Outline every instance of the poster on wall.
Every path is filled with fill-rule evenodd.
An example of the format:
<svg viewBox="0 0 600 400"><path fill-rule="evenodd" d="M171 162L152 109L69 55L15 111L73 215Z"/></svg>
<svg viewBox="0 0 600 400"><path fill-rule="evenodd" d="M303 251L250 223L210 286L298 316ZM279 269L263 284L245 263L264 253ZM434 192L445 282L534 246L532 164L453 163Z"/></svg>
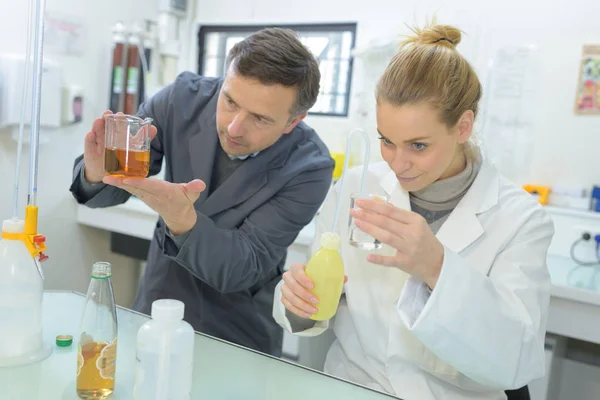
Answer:
<svg viewBox="0 0 600 400"><path fill-rule="evenodd" d="M78 56L82 55L85 49L85 40L87 32L87 25L81 18L73 15L69 15L61 12L47 11L45 14L44 39L44 51L52 54L56 54L72 56Z"/></svg>
<svg viewBox="0 0 600 400"><path fill-rule="evenodd" d="M583 49L579 75L576 101L575 108L575 113L579 115L600 115L600 45L585 45Z"/></svg>

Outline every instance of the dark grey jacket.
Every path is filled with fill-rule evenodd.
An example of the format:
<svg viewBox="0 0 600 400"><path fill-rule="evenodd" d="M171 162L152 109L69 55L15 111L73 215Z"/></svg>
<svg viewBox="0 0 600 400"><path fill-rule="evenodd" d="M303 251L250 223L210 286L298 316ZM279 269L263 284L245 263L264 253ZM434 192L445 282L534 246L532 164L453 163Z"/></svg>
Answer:
<svg viewBox="0 0 600 400"><path fill-rule="evenodd" d="M150 248L145 275L141 281L134 305L135 310L149 314L153 300L164 298L178 299L185 303L185 319L198 331L277 356L281 354L282 330L272 318L273 289L281 278L287 250L303 227L311 221L325 197L331 182L334 164L327 149L314 130L301 122L293 131L256 156L247 160L214 191L205 190L195 205L199 220L181 245L175 245L172 238L166 233L164 221L159 218ZM219 140L216 128L216 104L222 80L201 77L191 73L182 73L174 83L162 90L140 108L139 117L152 117L159 133L152 143L150 176L159 173L164 156L166 163L165 180L172 182L188 182L196 178L201 179L210 187L211 173ZM123 190L104 185L89 198L82 188L81 173L83 162L82 156L76 160L71 191L78 202L93 208L113 206L124 202L131 196Z"/></svg>

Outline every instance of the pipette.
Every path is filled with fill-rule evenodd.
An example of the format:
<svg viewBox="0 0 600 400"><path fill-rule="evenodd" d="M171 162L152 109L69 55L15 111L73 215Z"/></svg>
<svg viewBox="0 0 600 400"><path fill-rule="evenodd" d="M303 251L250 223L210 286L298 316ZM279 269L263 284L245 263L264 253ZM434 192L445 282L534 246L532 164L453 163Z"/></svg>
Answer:
<svg viewBox="0 0 600 400"><path fill-rule="evenodd" d="M343 171L339 181L338 197L334 214L333 227L332 233L337 233L339 212L341 201L343 194L343 187L349 163L351 145L354 134L359 133L362 135L365 143L365 150L362 175L360 185L360 192L363 192L366 173L368 169L370 153L370 141L367 134L364 130L356 128L352 130L348 135L346 145L346 151Z"/></svg>

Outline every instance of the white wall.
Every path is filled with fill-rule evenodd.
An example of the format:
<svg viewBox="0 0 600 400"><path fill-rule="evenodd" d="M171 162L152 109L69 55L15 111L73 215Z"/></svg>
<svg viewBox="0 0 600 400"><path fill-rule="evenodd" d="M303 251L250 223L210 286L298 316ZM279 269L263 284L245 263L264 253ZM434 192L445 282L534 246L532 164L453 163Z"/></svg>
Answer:
<svg viewBox="0 0 600 400"><path fill-rule="evenodd" d="M111 28L118 18L127 22L136 18L149 18L156 14L155 2L110 0L85 2L74 0L47 0L47 10L67 14L85 22L87 27L86 51L84 56L61 56L50 54L44 55L59 62L62 68L64 83L81 86L84 90L85 102L84 121L76 125L59 129L51 135L50 141L40 147L39 172L39 232L47 237L49 260L45 263L46 289L67 289L86 292L93 261L104 260L113 262L113 282L118 304L131 305L137 282L137 264L130 259L112 254L109 249L109 237L107 233L79 226L75 221L75 203L68 190L70 184L73 161L83 150L83 139L95 117L100 115L108 106ZM0 52L24 52L26 43L27 1L0 0L3 17L0 26ZM0 220L12 217L12 190L16 150L16 144L8 133L0 131ZM23 153L23 165L21 173L21 190L25 193L27 184L28 146ZM22 213L27 198L23 194L20 203Z"/></svg>
<svg viewBox="0 0 600 400"><path fill-rule="evenodd" d="M498 2L470 0L441 1L349 0L306 0L298 2L274 0L198 0L197 9L198 22L207 24L252 23L358 22L357 47L365 46L373 38L407 33L404 23L422 24L426 17L436 13L440 22L457 25L467 33L459 47L476 68L484 85L487 77L486 69L489 59L500 46L515 44L534 44L539 48L540 76L531 118L534 124L532 135L534 147L530 165L510 177L521 183L530 182L545 184L579 184L587 186L600 183L600 157L595 156L600 146L600 117L575 117L573 111L581 48L584 43L600 43L597 18L600 13L600 2L591 0L558 0L552 4L541 0L509 0ZM332 149L341 149L340 136L353 125L346 119L309 117L308 122L317 129ZM353 83L353 92L361 90L358 70ZM196 53L190 59L189 68L196 70ZM368 92L373 88L361 88Z"/></svg>

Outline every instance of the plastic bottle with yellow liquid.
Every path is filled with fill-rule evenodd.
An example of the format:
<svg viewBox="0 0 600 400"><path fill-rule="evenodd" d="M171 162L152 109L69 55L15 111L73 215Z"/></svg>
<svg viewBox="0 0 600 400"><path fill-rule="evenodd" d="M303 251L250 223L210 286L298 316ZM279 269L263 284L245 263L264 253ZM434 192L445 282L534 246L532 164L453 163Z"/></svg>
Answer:
<svg viewBox="0 0 600 400"><path fill-rule="evenodd" d="M113 289L111 281L111 264L106 262L98 262L93 265L90 283L87 294L82 320L78 348L76 390L79 397L83 399L106 399L113 393L115 385L117 339L117 325L116 308Z"/></svg>
<svg viewBox="0 0 600 400"><path fill-rule="evenodd" d="M323 321L331 319L337 311L343 288L345 276L342 258L339 252L341 245L341 241L340 236L332 232L327 232L322 234L320 240L321 248L311 257L306 266L305 273L311 279L314 285L312 292L319 300L319 304L316 307L318 312L309 318L318 321Z"/></svg>

